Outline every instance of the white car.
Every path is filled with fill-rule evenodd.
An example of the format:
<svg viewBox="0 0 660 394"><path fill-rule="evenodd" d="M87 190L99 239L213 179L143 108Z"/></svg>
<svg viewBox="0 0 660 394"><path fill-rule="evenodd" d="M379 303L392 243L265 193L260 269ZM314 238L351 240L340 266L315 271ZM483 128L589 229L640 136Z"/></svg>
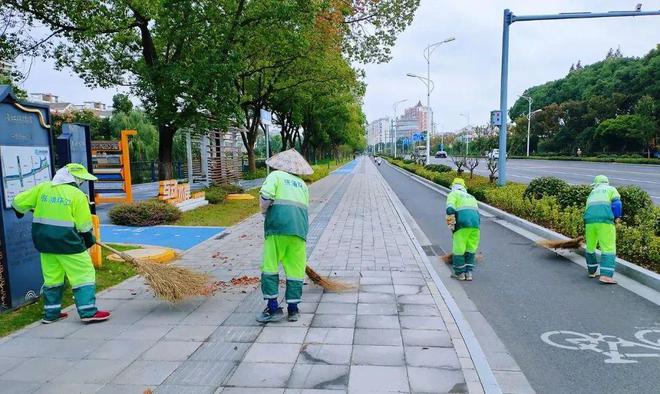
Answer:
<svg viewBox="0 0 660 394"><path fill-rule="evenodd" d="M487 158L490 159L499 159L499 149L493 149L492 151L487 154Z"/></svg>

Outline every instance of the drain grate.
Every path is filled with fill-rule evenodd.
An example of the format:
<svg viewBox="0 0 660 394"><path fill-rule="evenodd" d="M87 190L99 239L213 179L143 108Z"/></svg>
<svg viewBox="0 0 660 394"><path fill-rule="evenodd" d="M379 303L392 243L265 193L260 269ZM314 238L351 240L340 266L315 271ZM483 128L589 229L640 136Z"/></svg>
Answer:
<svg viewBox="0 0 660 394"><path fill-rule="evenodd" d="M436 253L433 249L431 245L423 245L422 248L428 257L429 256L435 256L436 254Z"/></svg>

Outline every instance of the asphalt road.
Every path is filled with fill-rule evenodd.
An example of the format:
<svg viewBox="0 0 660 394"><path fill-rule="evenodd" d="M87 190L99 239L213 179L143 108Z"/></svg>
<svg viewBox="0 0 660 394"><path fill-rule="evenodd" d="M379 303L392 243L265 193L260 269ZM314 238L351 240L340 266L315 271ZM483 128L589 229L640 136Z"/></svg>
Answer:
<svg viewBox="0 0 660 394"><path fill-rule="evenodd" d="M543 176L554 176L563 179L572 184L590 184L596 175L603 174L608 176L612 185L616 186L636 184L648 192L656 205L660 205L660 166L654 165L644 165L612 163L544 160L522 160L510 159L507 163L507 176L509 180L528 184L532 179ZM488 177L489 172L483 159L474 172ZM432 158L431 163L439 164L453 165L450 159L440 159Z"/></svg>
<svg viewBox="0 0 660 394"><path fill-rule="evenodd" d="M660 307L619 286L600 285L593 279L588 279L585 270L545 249L536 246L529 240L488 219L482 218L481 251L485 260L477 266L474 281L461 283L468 296L495 331L523 371L534 389L540 393L657 393L660 380ZM448 252L451 248L450 233L444 224L445 197L418 183L384 163L379 169L389 184L433 245L438 245ZM635 334L644 330L659 330L648 335L658 346L648 348L637 346L612 346L625 356L617 358L615 353L603 353L611 350L605 342L582 343L583 350L577 349L578 345L567 340L561 340L559 335L551 336L558 344L576 349L559 348L542 341L542 334L554 331L569 331L586 334L597 333L614 336L608 339L613 343L618 342L617 337L636 342ZM652 355L644 357L633 357L639 353ZM564 339L577 338L568 334Z"/></svg>

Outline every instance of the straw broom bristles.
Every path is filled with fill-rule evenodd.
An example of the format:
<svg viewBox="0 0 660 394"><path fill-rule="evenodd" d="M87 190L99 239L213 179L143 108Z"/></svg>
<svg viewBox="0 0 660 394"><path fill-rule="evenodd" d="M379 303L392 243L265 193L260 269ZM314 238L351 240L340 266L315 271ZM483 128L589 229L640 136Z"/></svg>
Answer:
<svg viewBox="0 0 660 394"><path fill-rule="evenodd" d="M196 296L207 296L212 294L214 290L210 275L195 272L183 267L159 264L141 261L125 253L118 251L103 243L98 242L99 245L118 255L121 258L135 267L139 275L143 277L146 281L148 286L152 288L157 297L172 303Z"/></svg>
<svg viewBox="0 0 660 394"><path fill-rule="evenodd" d="M308 265L307 264L305 271L310 280L316 284L322 287L326 290L332 292L342 292L349 291L355 288L354 286L346 283L328 278L325 278L321 276Z"/></svg>
<svg viewBox="0 0 660 394"><path fill-rule="evenodd" d="M554 249L578 249L584 242L584 237L581 236L573 239L563 240L542 240L535 242L539 245L547 248Z"/></svg>

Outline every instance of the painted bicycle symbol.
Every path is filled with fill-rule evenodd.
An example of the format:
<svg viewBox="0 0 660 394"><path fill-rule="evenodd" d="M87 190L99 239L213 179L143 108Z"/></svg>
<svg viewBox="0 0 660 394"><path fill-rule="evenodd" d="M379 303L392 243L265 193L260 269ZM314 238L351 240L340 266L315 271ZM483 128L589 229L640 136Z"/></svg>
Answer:
<svg viewBox="0 0 660 394"><path fill-rule="evenodd" d="M594 333L586 334L570 331L552 331L546 332L541 335L541 339L546 343L555 347L572 350L587 350L602 354L607 357L604 362L610 364L626 364L639 362L634 358L645 358L660 357L660 330L645 329L636 332L635 335L637 342L610 335L604 335L600 333Z"/></svg>

